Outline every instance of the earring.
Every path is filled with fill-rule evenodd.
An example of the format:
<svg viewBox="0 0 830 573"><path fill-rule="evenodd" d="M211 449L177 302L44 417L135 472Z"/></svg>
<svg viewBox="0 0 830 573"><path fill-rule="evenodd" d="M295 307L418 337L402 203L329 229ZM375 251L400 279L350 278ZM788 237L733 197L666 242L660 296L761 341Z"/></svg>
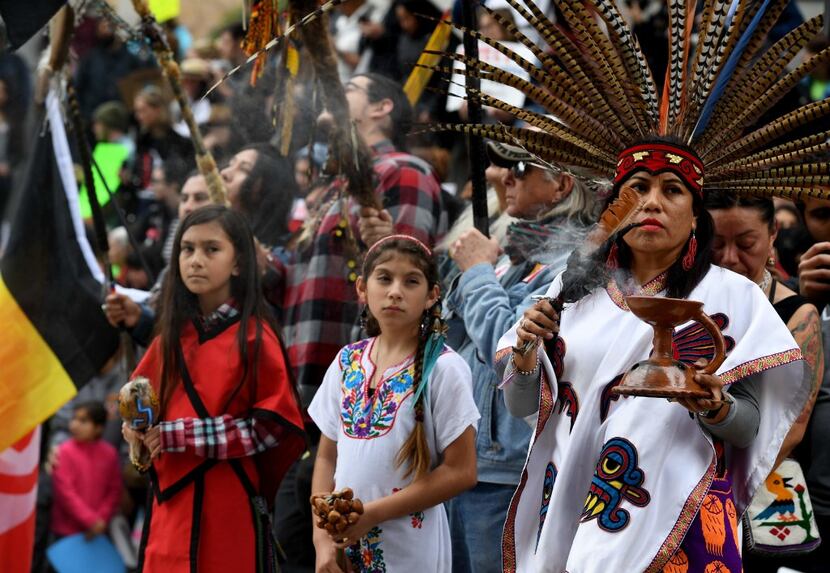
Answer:
<svg viewBox="0 0 830 573"><path fill-rule="evenodd" d="M776 261L774 257L772 255L768 257L767 266L773 267L776 265Z"/></svg>
<svg viewBox="0 0 830 573"><path fill-rule="evenodd" d="M606 266L610 269L615 270L619 268L618 253L618 247L616 243L614 243L609 251L606 261Z"/></svg>
<svg viewBox="0 0 830 573"><path fill-rule="evenodd" d="M694 264L697 252L697 242L694 229L691 236L689 240L686 254L682 260L682 266L684 270L689 271Z"/></svg>
<svg viewBox="0 0 830 573"><path fill-rule="evenodd" d="M365 330L367 326L368 320L368 306L364 306L360 313L359 320L360 327Z"/></svg>

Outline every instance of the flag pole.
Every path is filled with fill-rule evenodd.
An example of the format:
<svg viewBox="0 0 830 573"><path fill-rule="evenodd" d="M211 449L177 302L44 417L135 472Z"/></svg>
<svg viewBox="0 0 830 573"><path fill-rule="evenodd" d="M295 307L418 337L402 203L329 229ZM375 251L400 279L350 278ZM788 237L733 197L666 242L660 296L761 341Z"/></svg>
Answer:
<svg viewBox="0 0 830 573"><path fill-rule="evenodd" d="M98 199L95 181L92 170L92 155L74 85L68 79L66 91L71 120L77 143L89 202L92 214L94 232L101 256L106 279L105 291L110 293L115 291L115 282L112 266L109 255L108 235L102 209ZM136 357L131 337L122 324L118 326L127 371L132 371L136 365Z"/></svg>
<svg viewBox="0 0 830 573"><path fill-rule="evenodd" d="M473 220L475 228L485 236L489 238L489 217L487 205L487 189L485 176L486 154L483 139L479 136L468 133L467 137L472 189ZM474 96L480 89L480 79L474 74L469 71L465 75L466 96L469 123L476 125L483 123L482 116L482 106L479 98ZM468 30L477 30L477 23L476 0L462 0L462 25ZM478 40L469 33L465 33L463 40L465 55L473 61L479 60Z"/></svg>

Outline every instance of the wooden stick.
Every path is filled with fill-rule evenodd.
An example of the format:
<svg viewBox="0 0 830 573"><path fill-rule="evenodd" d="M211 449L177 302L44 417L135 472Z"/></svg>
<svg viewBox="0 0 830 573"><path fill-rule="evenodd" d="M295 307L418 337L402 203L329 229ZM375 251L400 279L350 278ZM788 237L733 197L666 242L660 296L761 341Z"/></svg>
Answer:
<svg viewBox="0 0 830 573"><path fill-rule="evenodd" d="M315 73L321 85L324 105L334 119L330 139L330 152L347 182L347 190L361 206L382 209L374 192L372 163L369 149L359 136L351 119L344 89L339 77L336 60L327 25L328 19L322 14L299 27L299 31L311 58ZM292 21L299 22L306 16L313 13L319 8L316 0L291 0Z"/></svg>
<svg viewBox="0 0 830 573"><path fill-rule="evenodd" d="M190 131L192 141L196 155L197 167L206 180L212 202L228 205L227 192L213 156L205 146L201 133L196 123L189 100L182 87L179 67L175 60L171 49L167 41L165 34L157 22L146 0L132 0L136 12L141 17L143 31L150 40L155 54L170 85L181 110L182 116Z"/></svg>

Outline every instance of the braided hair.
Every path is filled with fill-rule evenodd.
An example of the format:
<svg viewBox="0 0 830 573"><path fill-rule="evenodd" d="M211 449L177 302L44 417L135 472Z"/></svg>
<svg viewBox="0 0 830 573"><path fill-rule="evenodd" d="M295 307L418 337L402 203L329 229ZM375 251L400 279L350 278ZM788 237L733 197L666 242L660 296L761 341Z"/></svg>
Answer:
<svg viewBox="0 0 830 573"><path fill-rule="evenodd" d="M395 460L397 468L406 465L405 477L414 476L414 480L418 480L429 472L431 465L431 454L428 446L424 424L424 403L426 391L418 392L422 383L427 383L423 379L425 360L428 343L434 332L443 332L442 305L440 297L431 307L424 312L418 336L418 345L415 353L412 389L414 402L413 406L416 423L412 432L398 452ZM364 261L362 273L364 281L368 281L370 275L378 265L398 255L406 256L426 277L429 290L440 283L437 263L431 251L424 245L412 237L395 235L377 242L368 253ZM364 310L365 328L368 335L377 336L381 331L379 323L371 314L367 305Z"/></svg>

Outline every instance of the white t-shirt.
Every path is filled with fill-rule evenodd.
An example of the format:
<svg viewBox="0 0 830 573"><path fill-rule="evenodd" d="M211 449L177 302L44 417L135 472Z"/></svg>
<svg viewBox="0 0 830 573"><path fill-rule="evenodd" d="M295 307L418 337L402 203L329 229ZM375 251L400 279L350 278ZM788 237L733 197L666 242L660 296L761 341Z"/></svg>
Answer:
<svg viewBox="0 0 830 573"><path fill-rule="evenodd" d="M416 425L412 401L413 356L387 370L370 397L368 385L376 366L369 356L376 338L369 338L344 347L330 367L309 409L309 414L325 436L337 443L337 462L334 476L336 489L353 488L356 497L366 502L391 495L411 483L411 478L404 478L405 467L397 468L394 459ZM407 516L379 524L358 545L348 549L347 554L358 571L420 571L451 572L451 547L449 527L443 504ZM464 360L446 346L429 377L424 413L424 425L434 468L439 464L443 451L469 427L475 428L480 416L474 402L470 369Z"/></svg>

